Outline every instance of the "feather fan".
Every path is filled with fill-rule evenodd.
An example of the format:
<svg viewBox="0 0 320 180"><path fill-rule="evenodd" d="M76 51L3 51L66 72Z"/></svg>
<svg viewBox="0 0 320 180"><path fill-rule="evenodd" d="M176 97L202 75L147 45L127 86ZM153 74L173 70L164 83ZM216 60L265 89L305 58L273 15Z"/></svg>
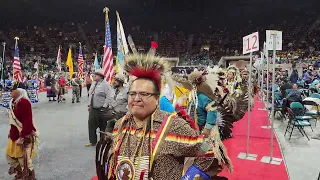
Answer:
<svg viewBox="0 0 320 180"><path fill-rule="evenodd" d="M98 142L96 146L96 156L95 160L96 164L96 171L98 179L99 180L107 180L106 170L106 166L108 163L108 157L109 153L108 153L111 147L112 143L112 138L111 140L112 135L110 133L106 133L108 134Z"/></svg>
<svg viewBox="0 0 320 180"><path fill-rule="evenodd" d="M233 123L238 121L242 119L248 109L248 92L246 88L243 88L241 94L233 93L233 94L228 96L228 97L222 105L217 108L217 110L220 114L220 116L217 120L217 123L221 137L222 140L227 139L232 137L232 133Z"/></svg>

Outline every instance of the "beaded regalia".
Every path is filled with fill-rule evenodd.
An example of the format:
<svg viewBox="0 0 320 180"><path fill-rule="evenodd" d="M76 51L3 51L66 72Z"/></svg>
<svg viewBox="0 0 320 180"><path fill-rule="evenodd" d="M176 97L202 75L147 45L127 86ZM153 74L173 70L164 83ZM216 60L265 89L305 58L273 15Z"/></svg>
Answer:
<svg viewBox="0 0 320 180"><path fill-rule="evenodd" d="M10 88L13 84L13 81L9 80L5 80L5 82L2 89L2 93L0 104L2 107L9 108L9 105L12 98L11 99L10 92Z"/></svg>
<svg viewBox="0 0 320 180"><path fill-rule="evenodd" d="M39 86L37 82L34 80L28 80L27 83L27 92L31 102L31 103L35 104L33 103L37 103L39 102L37 90Z"/></svg>
<svg viewBox="0 0 320 180"><path fill-rule="evenodd" d="M238 89L240 89L241 78L240 77L240 73L237 67L232 65L227 68L227 88L229 89L230 93L232 93L236 91Z"/></svg>
<svg viewBox="0 0 320 180"><path fill-rule="evenodd" d="M209 97L210 104L203 108L207 109L208 111L212 110L217 112L216 123L222 140L232 137L232 131L233 123L242 119L247 109L248 92L246 88L241 88L235 92L232 93L222 85L225 77L221 69L216 67L212 68L208 68L205 72L194 72L189 75L189 81L185 81L179 82L186 87L190 89L190 94L188 100L189 101L188 108L188 113L196 123L199 127L200 131L203 127L203 123L199 122L199 118L197 109L199 108L199 93L203 94L207 94L208 99ZM198 84L202 84L201 88ZM202 98L200 101L204 101ZM192 89L189 88L192 87Z"/></svg>

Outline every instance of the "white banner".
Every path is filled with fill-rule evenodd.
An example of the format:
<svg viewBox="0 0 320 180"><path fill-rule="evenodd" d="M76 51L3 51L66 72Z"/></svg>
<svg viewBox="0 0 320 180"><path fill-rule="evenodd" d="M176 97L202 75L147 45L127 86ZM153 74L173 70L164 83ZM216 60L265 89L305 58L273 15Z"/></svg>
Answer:
<svg viewBox="0 0 320 180"><path fill-rule="evenodd" d="M266 30L266 40L267 50L273 50L273 37L275 34L276 38L276 50L282 50L282 31L270 30Z"/></svg>

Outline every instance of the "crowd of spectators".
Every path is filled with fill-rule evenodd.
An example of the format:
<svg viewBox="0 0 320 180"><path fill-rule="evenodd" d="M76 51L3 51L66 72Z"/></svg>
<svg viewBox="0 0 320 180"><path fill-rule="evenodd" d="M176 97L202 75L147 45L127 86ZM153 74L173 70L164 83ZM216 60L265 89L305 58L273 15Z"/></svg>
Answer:
<svg viewBox="0 0 320 180"><path fill-rule="evenodd" d="M320 50L320 23L318 19L315 15L306 14L295 17L285 21L275 21L275 23L268 26L264 26L256 25L250 22L246 29L229 29L228 27L220 28L216 28L209 26L203 33L197 34L187 34L181 31L163 32L164 31L156 32L146 31L137 26L130 28L125 28L126 35L131 34L138 51L148 52L151 41L156 41L159 45L157 52L158 55L166 57L180 57L180 65L209 65L216 64L219 60L221 56L233 56L242 54L242 37L246 35L250 32L259 31L260 37L265 37L265 29L277 29L283 31L283 50L277 53L278 56L277 63L288 63L294 61L313 61L318 59ZM19 37L19 43L20 57L24 69L34 69L35 65L45 70L54 69L58 47L61 46L62 57L62 61L65 61L69 47L71 47L73 52L73 59L76 60L79 48L79 43L81 41L85 58L93 63L93 53L103 54L103 49L105 34L105 30L101 23L92 23L88 22L80 23L71 22L60 24L46 24L42 26L8 27L0 32L0 41L12 40L8 43L6 57L8 68L10 69L10 62L13 58L14 44L13 37ZM115 55L117 45L116 32L116 28L112 28L112 39L113 51ZM260 38L262 45L265 38Z"/></svg>

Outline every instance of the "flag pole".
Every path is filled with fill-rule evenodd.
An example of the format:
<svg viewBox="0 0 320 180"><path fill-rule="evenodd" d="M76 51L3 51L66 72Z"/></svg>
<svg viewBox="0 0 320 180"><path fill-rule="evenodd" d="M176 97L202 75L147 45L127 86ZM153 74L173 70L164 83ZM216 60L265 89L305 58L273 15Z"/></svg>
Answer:
<svg viewBox="0 0 320 180"><path fill-rule="evenodd" d="M108 15L109 11L110 11L108 7L106 7L103 9L103 13L105 13L105 33L107 30L107 25ZM101 64L101 68L103 68L103 60L102 58ZM107 36L105 36L105 42L107 42L107 38L106 40ZM102 46L104 47L107 45Z"/></svg>
<svg viewBox="0 0 320 180"><path fill-rule="evenodd" d="M79 63L79 60L78 63L78 70L77 75L80 80L82 77L82 73L81 75L80 77L79 70L80 66L84 65L80 63L82 63L83 62ZM82 55L82 49L81 42L79 42L79 51L78 58L80 54L80 51Z"/></svg>
<svg viewBox="0 0 320 180"><path fill-rule="evenodd" d="M60 59L61 55L61 45L59 45L58 50L57 64L58 68L60 74L62 69L61 64L61 57Z"/></svg>
<svg viewBox="0 0 320 180"><path fill-rule="evenodd" d="M107 29L106 25L107 25L108 14L110 10L108 10L110 9L106 7L103 9L103 13L105 13L105 25L106 31Z"/></svg>
<svg viewBox="0 0 320 180"><path fill-rule="evenodd" d="M5 76L4 78L5 73L4 75L5 61L5 53L6 43L4 42L2 43L3 47L2 61L1 66L1 79L0 80L3 80L3 86L5 82Z"/></svg>
<svg viewBox="0 0 320 180"><path fill-rule="evenodd" d="M15 43L15 52L17 48L18 47L18 43L19 37L14 37ZM15 77L15 71L13 67L13 79L16 80ZM21 73L21 72L20 71L20 73Z"/></svg>
<svg viewBox="0 0 320 180"><path fill-rule="evenodd" d="M19 37L15 37L14 40L15 38L15 50L17 48Z"/></svg>

